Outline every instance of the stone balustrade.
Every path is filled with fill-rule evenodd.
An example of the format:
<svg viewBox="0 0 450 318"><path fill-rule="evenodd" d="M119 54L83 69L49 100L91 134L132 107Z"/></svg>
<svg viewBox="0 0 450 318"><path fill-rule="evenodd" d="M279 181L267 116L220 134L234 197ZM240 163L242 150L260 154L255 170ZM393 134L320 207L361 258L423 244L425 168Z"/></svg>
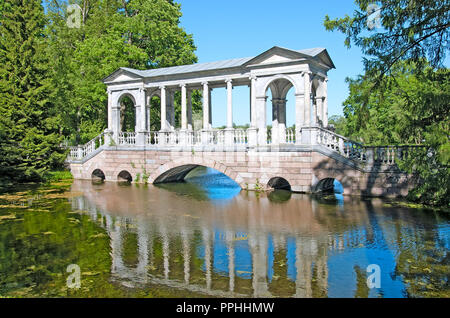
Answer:
<svg viewBox="0 0 450 318"><path fill-rule="evenodd" d="M92 153L106 144L107 138L106 134L103 132L84 145L79 145L75 147L70 147L69 158L73 160L76 159L80 160L81 159Z"/></svg>
<svg viewBox="0 0 450 318"><path fill-rule="evenodd" d="M107 143L108 139L115 140L117 146L124 147L162 147L201 146L244 146L245 148L263 146L278 146L291 147L308 145L320 145L339 154L344 157L357 162L370 164L377 163L387 165L394 165L396 159L405 159L413 146L367 146L320 127L306 128L311 137L311 143L302 142L302 130L298 131L293 128L287 128L282 132L269 128L265 129L266 143L259 143L256 138L251 142L250 129L235 129L187 130L155 131L137 133L133 132L122 132L114 139L109 134L104 132L84 145L70 148L69 160L81 160L105 145L115 145L114 142ZM256 129L255 134L262 133ZM278 134L277 138L273 134ZM274 140L279 141L274 144ZM284 138L279 139L280 135Z"/></svg>

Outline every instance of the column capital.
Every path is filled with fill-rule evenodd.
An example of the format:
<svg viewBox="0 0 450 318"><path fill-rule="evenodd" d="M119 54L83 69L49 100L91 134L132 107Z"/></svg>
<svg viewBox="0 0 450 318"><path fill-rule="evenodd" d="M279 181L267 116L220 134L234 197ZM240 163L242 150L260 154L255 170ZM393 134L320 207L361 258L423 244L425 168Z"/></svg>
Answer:
<svg viewBox="0 0 450 318"><path fill-rule="evenodd" d="M181 83L180 82L179 87L183 88L181 87L185 87L188 85L185 83Z"/></svg>
<svg viewBox="0 0 450 318"><path fill-rule="evenodd" d="M257 80L257 76L255 75L250 75L249 78L251 80Z"/></svg>
<svg viewBox="0 0 450 318"><path fill-rule="evenodd" d="M162 85L158 87L160 88L159 89L163 90L164 89L165 91L166 87L167 86Z"/></svg>
<svg viewBox="0 0 450 318"><path fill-rule="evenodd" d="M233 80L230 78L228 78L224 80L226 81L224 82L228 83L232 83Z"/></svg>
<svg viewBox="0 0 450 318"><path fill-rule="evenodd" d="M318 100L324 100L325 98L325 96L316 96L315 99Z"/></svg>
<svg viewBox="0 0 450 318"><path fill-rule="evenodd" d="M201 85L205 86L206 85L207 86L208 85L208 81L205 81L201 82Z"/></svg>

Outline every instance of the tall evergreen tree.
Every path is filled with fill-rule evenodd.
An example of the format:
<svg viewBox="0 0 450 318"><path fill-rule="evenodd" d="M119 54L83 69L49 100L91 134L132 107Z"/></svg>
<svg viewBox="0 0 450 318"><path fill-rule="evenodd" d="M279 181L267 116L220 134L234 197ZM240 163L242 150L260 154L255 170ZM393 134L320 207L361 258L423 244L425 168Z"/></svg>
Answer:
<svg viewBox="0 0 450 318"><path fill-rule="evenodd" d="M42 178L46 170L57 167L64 160L65 154L60 145L62 138L58 131L59 123L55 108L51 102L52 91L45 43L46 39L43 34L46 20L43 9L39 0L9 0L2 3L0 30L0 62L2 66L0 70L0 128L1 132L0 147L0 175L4 178L21 181L36 181Z"/></svg>

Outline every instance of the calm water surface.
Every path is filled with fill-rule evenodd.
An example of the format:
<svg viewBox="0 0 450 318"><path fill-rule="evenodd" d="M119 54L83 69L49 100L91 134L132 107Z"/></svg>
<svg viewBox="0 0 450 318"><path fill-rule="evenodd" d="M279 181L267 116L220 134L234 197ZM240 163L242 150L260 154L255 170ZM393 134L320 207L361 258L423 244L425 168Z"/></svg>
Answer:
<svg viewBox="0 0 450 318"><path fill-rule="evenodd" d="M447 214L416 209L391 206L378 199L358 199L339 196L320 198L280 191L264 194L243 191L227 177L211 169L200 168L193 171L185 183L149 186L110 183L94 184L88 181L77 181L0 195L0 296L15 297L183 297L187 296L272 297L450 297L448 284L449 272L450 221ZM67 288L67 267L70 263L79 265L81 272L81 289ZM380 266L380 288L368 289L366 282L370 263Z"/></svg>

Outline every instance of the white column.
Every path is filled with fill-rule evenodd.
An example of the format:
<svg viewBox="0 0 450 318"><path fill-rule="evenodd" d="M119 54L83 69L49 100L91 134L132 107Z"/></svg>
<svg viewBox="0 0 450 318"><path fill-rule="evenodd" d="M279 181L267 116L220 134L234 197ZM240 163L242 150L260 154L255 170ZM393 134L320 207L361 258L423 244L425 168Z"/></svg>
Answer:
<svg viewBox="0 0 450 318"><path fill-rule="evenodd" d="M310 76L310 72L305 72L304 75L304 126L309 127L311 127L311 87Z"/></svg>
<svg viewBox="0 0 450 318"><path fill-rule="evenodd" d="M211 130L212 128L212 99L211 97L212 91L211 87L208 92L208 103L209 101L208 110L209 108L208 112L209 116L208 121L208 129Z"/></svg>
<svg viewBox="0 0 450 318"><path fill-rule="evenodd" d="M321 96L322 97L316 97L316 105L317 115L316 113L317 122L318 126L323 126L323 99L325 99Z"/></svg>
<svg viewBox="0 0 450 318"><path fill-rule="evenodd" d="M136 110L136 144L137 146L141 146L145 144L145 137L146 115L146 92L144 88L139 88L139 92L137 101Z"/></svg>
<svg viewBox="0 0 450 318"><path fill-rule="evenodd" d="M315 96L313 96L312 103L312 110L313 114L312 115L312 126L318 126L319 124L319 120L318 116L319 116L317 100L319 99Z"/></svg>
<svg viewBox="0 0 450 318"><path fill-rule="evenodd" d="M233 91L232 81L233 80L229 79L227 81L226 79L227 87L227 128L233 128L233 123L232 104L232 89Z"/></svg>
<svg viewBox="0 0 450 318"><path fill-rule="evenodd" d="M203 111L203 130L208 130L209 128L209 93L208 82L204 82L202 83L203 87L203 103L202 107Z"/></svg>
<svg viewBox="0 0 450 318"><path fill-rule="evenodd" d="M225 144L228 145L233 145L234 143L234 131L233 126L232 105L232 92L233 88L231 79L227 79L225 82L227 83L227 127L225 131Z"/></svg>
<svg viewBox="0 0 450 318"><path fill-rule="evenodd" d="M287 100L285 99L280 99L278 103L278 133L279 143L286 143L286 104Z"/></svg>
<svg viewBox="0 0 450 318"><path fill-rule="evenodd" d="M322 115L323 125L325 128L328 126L328 108L327 99L328 101L327 94L327 85L328 79L326 78L323 82L323 88L322 92L323 96L323 111Z"/></svg>
<svg viewBox="0 0 450 318"><path fill-rule="evenodd" d="M300 144L301 142L300 133L301 135L301 130L304 125L304 115L305 101L304 94L300 93L299 94L295 94L295 106L296 112L295 110L296 115L296 119L295 124L296 125L295 129L296 139L296 144Z"/></svg>
<svg viewBox="0 0 450 318"><path fill-rule="evenodd" d="M193 129L192 114L192 90L188 89L187 94L187 124L188 130L192 130Z"/></svg>
<svg viewBox="0 0 450 318"><path fill-rule="evenodd" d="M256 77L250 77L251 81L251 88L250 92L251 96L251 106L250 104L251 112L250 111L251 115L250 117L251 121L250 127L255 127L257 126L256 109Z"/></svg>
<svg viewBox="0 0 450 318"><path fill-rule="evenodd" d="M257 146L258 142L257 133L256 104L256 77L252 76L250 78L251 82L250 87L250 127L248 130L248 138L249 146L252 147Z"/></svg>
<svg viewBox="0 0 450 318"><path fill-rule="evenodd" d="M187 128L187 97L186 84L182 83L184 84L180 84L181 90L181 128L182 130L186 130Z"/></svg>
<svg viewBox="0 0 450 318"><path fill-rule="evenodd" d="M108 128L109 130L113 130L113 120L112 103L112 93L108 88L107 92L108 98Z"/></svg>
<svg viewBox="0 0 450 318"><path fill-rule="evenodd" d="M151 96L149 91L147 91L146 98L146 125L145 129L148 131L152 130L151 129L151 108L150 110L151 104Z"/></svg>
<svg viewBox="0 0 450 318"><path fill-rule="evenodd" d="M162 86L160 87L161 91L161 96L160 100L161 104L161 131L163 131L167 130L167 111L166 94L166 90L164 86Z"/></svg>
<svg viewBox="0 0 450 318"><path fill-rule="evenodd" d="M139 90L140 102L139 102L141 107L140 108L140 115L139 130L141 131L145 131L146 123L146 91L144 88L140 88Z"/></svg>
<svg viewBox="0 0 450 318"><path fill-rule="evenodd" d="M258 130L258 143L259 145L263 145L267 144L267 138L266 117L266 104L267 96L257 96L256 99L256 115L257 119L256 126Z"/></svg>

